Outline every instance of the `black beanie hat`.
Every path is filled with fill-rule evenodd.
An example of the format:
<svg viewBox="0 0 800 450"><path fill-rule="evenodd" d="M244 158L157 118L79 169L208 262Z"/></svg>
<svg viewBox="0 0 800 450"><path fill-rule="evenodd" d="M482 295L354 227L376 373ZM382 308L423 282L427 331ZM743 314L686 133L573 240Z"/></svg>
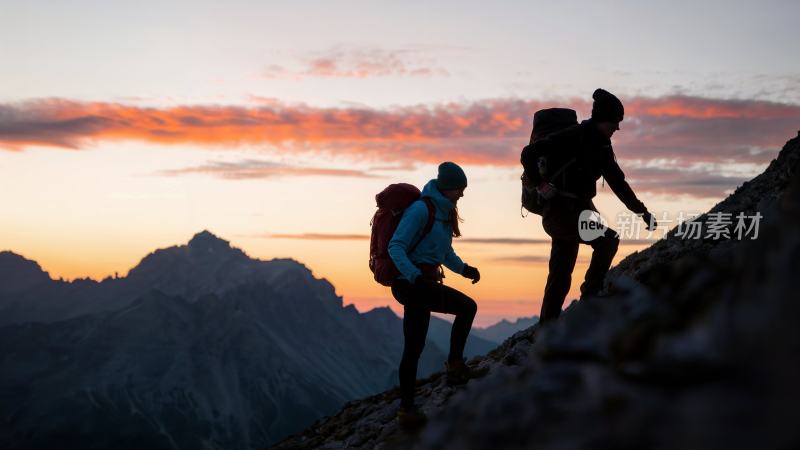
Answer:
<svg viewBox="0 0 800 450"><path fill-rule="evenodd" d="M623 120L624 112L624 108L621 102L617 97L605 90L599 88L594 91L592 97L594 101L591 116L597 122L608 121L619 122Z"/></svg>

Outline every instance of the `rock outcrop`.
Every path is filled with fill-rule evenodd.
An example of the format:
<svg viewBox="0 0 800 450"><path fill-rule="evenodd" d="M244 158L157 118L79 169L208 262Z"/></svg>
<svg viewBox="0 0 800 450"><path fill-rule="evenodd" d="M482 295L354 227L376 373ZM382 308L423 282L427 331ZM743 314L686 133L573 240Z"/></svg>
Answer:
<svg viewBox="0 0 800 450"><path fill-rule="evenodd" d="M800 328L796 327L800 312L796 285L800 254L800 137L790 140L764 173L741 187L697 221L708 222L711 213L762 215L758 240L683 239L674 231L650 248L626 258L610 274L609 296L574 302L557 322L517 333L485 357L472 359L469 364L490 369L488 375L459 389L448 387L439 373L418 382L417 402L432 420L419 434L400 430L394 415L399 402L397 389L347 404L339 413L276 445L278 449L303 448L527 449L616 448L710 449L799 448L796 406L800 401Z"/></svg>

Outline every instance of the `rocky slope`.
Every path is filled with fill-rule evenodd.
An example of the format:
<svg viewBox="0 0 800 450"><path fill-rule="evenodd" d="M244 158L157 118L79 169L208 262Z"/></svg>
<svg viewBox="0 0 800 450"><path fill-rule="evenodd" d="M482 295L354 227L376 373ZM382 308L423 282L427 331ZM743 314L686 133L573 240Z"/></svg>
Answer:
<svg viewBox="0 0 800 450"><path fill-rule="evenodd" d="M796 406L800 401L800 330L797 326L800 306L795 286L800 256L800 137L790 140L764 174L747 183L709 212L763 214L759 239L751 241L684 240L673 233L649 249L628 257L610 275L610 295L573 303L557 322L541 328L535 326L514 335L486 357L473 359L470 364L490 368L488 375L458 390L446 386L440 373L418 382L418 404L432 417L430 423L418 435L399 430L394 415L399 402L396 390L347 404L339 413L278 444L275 448L358 448L473 449L496 448L524 449L619 448L708 449L799 448Z"/></svg>
<svg viewBox="0 0 800 450"><path fill-rule="evenodd" d="M771 162L763 173L738 187L733 193L706 213L699 216L694 220L700 223L703 232L701 240L678 236L680 231L677 227L668 233L665 239L661 239L645 250L632 254L611 270L608 278L612 283L621 276L641 278L648 272L657 272L663 264L669 264L677 258L692 255L702 256L716 249L723 249L740 244L739 240L735 239L737 222L736 217L740 214L749 217L759 213L767 216L775 213L773 207L780 197L794 174L793 169L800 159L800 153L796 149L798 145L798 137L789 141L776 159ZM714 214L728 214L732 222L723 228L734 239L715 239L706 233L709 228L709 223L715 220ZM763 217L762 225L773 218Z"/></svg>

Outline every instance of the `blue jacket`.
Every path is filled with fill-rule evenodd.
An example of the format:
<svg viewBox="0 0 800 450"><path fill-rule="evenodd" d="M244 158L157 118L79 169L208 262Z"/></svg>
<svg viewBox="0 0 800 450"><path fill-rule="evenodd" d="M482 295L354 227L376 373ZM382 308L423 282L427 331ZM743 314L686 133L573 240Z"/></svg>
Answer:
<svg viewBox="0 0 800 450"><path fill-rule="evenodd" d="M436 265L441 264L456 273L461 274L465 264L456 254L452 247L452 234L449 218L450 212L455 206L450 200L443 196L436 186L436 180L430 180L422 190L422 196L431 198L435 207L435 219L431 230L420 242L419 239L428 221L428 208L424 201L418 200L406 209L388 246L388 253L403 278L413 283L421 272L414 264L429 264ZM411 255L407 252L419 241Z"/></svg>

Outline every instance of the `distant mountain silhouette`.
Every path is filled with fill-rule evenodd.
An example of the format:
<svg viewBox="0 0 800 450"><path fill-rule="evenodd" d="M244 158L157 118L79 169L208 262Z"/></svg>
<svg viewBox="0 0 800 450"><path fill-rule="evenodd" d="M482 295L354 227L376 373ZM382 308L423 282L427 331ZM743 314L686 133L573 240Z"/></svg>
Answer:
<svg viewBox="0 0 800 450"><path fill-rule="evenodd" d="M449 349L450 337L452 326L452 322L433 316L431 318L428 333L428 340L432 341L439 349L446 353ZM483 338L483 336L475 331L482 330L475 327L468 337L466 346L464 350L464 357L470 357L483 355L496 348L497 342ZM380 318L392 336L402 336L402 321L389 307L378 307L364 314L366 316ZM504 330L508 332L505 337L512 335L511 330Z"/></svg>
<svg viewBox="0 0 800 450"><path fill-rule="evenodd" d="M26 259L9 251L0 252L0 295L15 295L30 289L40 284L45 283L50 280L49 274L43 271L37 263Z"/></svg>
<svg viewBox="0 0 800 450"><path fill-rule="evenodd" d="M510 322L504 319L497 323L486 328L474 328L471 334L496 344L500 344L506 339L516 333L532 326L538 322L538 316L528 318L517 318L514 322ZM481 352L480 355L486 352Z"/></svg>
<svg viewBox="0 0 800 450"><path fill-rule="evenodd" d="M393 315L377 320L374 314L359 314L352 305L345 308L329 282L315 278L305 266L290 260L258 261L206 231L196 235L187 245L158 250L149 255L123 279L54 281L34 262L9 252L0 253L0 316L6 325L0 329L0 386L1 442L4 448L173 448L200 448L206 443L225 449L260 447L338 409L345 401L378 392L396 384L396 369L402 350L400 319ZM446 355L430 341L421 360L421 372L429 373L440 368Z"/></svg>
<svg viewBox="0 0 800 450"><path fill-rule="evenodd" d="M146 256L126 277L66 282L52 279L38 264L8 251L0 253L0 423L0 445L5 449L69 448L100 449L220 448L233 449L260 448L338 410L345 402L380 392L397 385L397 369L402 349L402 320L387 307L360 314L352 305L345 307L329 281L315 278L305 266L290 259L256 260L206 230L183 245L160 249ZM449 344L449 323L434 317L430 337L420 361L420 374L427 375L441 369ZM470 356L486 353L496 345L478 337L471 337L467 349Z"/></svg>
<svg viewBox="0 0 800 450"><path fill-rule="evenodd" d="M146 256L126 277L106 279L100 282L89 280L79 280L68 282L53 280L34 263L10 252L4 252L2 262L7 269L0 276L0 325L36 321L45 323L97 312L118 310L153 289L172 296L180 296L191 302L203 295L212 294L220 295L241 284L256 281L280 284L286 275L293 274L310 281L315 280L305 266L293 260L281 259L266 261L249 258L245 253L207 231L203 231L192 238L187 245L176 246L158 250ZM317 280L324 284L333 296L333 287L323 280ZM7 282L13 289L4 288Z"/></svg>

